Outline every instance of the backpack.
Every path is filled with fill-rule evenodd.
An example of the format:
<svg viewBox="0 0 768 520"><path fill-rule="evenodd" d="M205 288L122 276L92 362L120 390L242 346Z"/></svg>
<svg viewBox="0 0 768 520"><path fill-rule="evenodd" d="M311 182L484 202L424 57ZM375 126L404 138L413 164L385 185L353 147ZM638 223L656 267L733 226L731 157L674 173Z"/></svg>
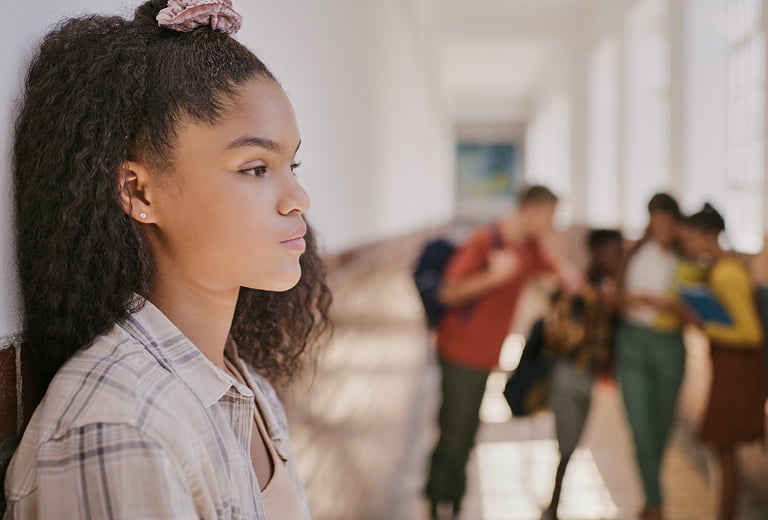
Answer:
<svg viewBox="0 0 768 520"><path fill-rule="evenodd" d="M427 242L418 258L413 274L413 279L417 289L424 308L428 328L433 329L437 327L446 310L439 300L439 293L445 270L457 249L457 245L446 238L442 237ZM493 249L504 249L504 241L498 224L493 224L491 228Z"/></svg>
<svg viewBox="0 0 768 520"><path fill-rule="evenodd" d="M439 302L439 291L444 272L450 260L457 248L455 244L444 238L438 238L427 243L419 256L416 267L413 273L413 278L423 305L428 326L431 330L437 326L445 310L444 306Z"/></svg>
<svg viewBox="0 0 768 520"><path fill-rule="evenodd" d="M547 407L553 360L545 351L545 324L544 319L539 319L534 323L528 336L517 368L513 371L506 383L503 394L514 416L522 417L531 415Z"/></svg>

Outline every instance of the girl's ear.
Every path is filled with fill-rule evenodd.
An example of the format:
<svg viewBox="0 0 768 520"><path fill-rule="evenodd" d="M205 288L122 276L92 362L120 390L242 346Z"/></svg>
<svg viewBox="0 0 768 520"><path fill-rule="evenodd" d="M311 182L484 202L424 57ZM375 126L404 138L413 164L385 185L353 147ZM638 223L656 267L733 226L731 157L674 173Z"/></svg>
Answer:
<svg viewBox="0 0 768 520"><path fill-rule="evenodd" d="M151 205L150 184L150 174L147 168L136 162L132 161L126 161L119 170L118 177L118 187L121 205L124 212L135 220L141 223L157 223L157 215L153 214Z"/></svg>

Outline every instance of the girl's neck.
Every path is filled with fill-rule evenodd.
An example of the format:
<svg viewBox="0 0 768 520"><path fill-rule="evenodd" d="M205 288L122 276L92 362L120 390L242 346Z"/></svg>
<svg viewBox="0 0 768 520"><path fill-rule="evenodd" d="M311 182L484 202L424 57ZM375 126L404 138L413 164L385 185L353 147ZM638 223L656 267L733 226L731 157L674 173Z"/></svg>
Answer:
<svg viewBox="0 0 768 520"><path fill-rule="evenodd" d="M158 269L148 299L212 362L220 368L224 369L224 350L233 318L239 290L215 291L194 284Z"/></svg>
<svg viewBox="0 0 768 520"><path fill-rule="evenodd" d="M710 248L709 254L714 261L716 261L728 256L729 252L723 249L718 245L716 245Z"/></svg>
<svg viewBox="0 0 768 520"><path fill-rule="evenodd" d="M665 252L672 252L673 250L673 243L671 242L667 242L661 241L653 237L650 237L650 240L663 250Z"/></svg>

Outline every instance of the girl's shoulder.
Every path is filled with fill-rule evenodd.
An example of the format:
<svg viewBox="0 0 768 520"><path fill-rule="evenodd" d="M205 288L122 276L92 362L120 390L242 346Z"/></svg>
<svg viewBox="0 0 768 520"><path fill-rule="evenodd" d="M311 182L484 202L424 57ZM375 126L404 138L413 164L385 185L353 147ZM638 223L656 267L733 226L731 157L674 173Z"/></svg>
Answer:
<svg viewBox="0 0 768 520"><path fill-rule="evenodd" d="M710 268L710 273L717 273L731 275L748 275L749 273L748 267L744 259L734 254L729 254L717 260Z"/></svg>
<svg viewBox="0 0 768 520"><path fill-rule="evenodd" d="M152 354L146 345L119 325L114 325L109 331L99 337L88 347L78 352L61 367L52 380L35 412L38 442L44 442L64 436L73 430L95 424L120 424L141 430L151 437L164 430L156 425L172 422L189 426L195 422L193 415L199 406L194 394Z"/></svg>
<svg viewBox="0 0 768 520"><path fill-rule="evenodd" d="M677 256L672 252L664 249L652 240L645 240L638 243L633 250L629 253L626 261L629 269L648 269L653 270L661 265L673 264L677 262Z"/></svg>
<svg viewBox="0 0 768 520"><path fill-rule="evenodd" d="M38 408L41 414L42 425L46 425L44 437L56 437L75 427L80 427L89 422L130 422L136 413L137 397L142 377L152 373L144 359L142 346L118 326L114 326L108 332L96 338L90 346L79 351L60 368L52 380Z"/></svg>
<svg viewBox="0 0 768 520"><path fill-rule="evenodd" d="M725 287L735 284L747 282L751 284L751 279L747 265L742 259L735 255L728 255L718 260L710 267L709 274L709 281L712 286Z"/></svg>

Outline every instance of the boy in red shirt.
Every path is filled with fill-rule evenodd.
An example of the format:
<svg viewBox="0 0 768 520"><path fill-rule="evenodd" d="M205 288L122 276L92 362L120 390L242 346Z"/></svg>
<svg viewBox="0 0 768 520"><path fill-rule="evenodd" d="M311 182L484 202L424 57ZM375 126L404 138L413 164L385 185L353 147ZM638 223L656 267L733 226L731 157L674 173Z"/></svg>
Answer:
<svg viewBox="0 0 768 520"><path fill-rule="evenodd" d="M542 186L532 186L522 193L517 209L496 224L477 229L465 244L458 249L447 267L440 291L440 300L449 310L441 319L437 334L437 343L442 379L442 402L439 414L440 437L432 454L428 479L425 492L430 501L432 518L437 518L438 504L452 503L454 516L458 513L466 486L465 468L479 424L479 411L488 375L497 365L502 345L510 329L520 295L526 284L539 275L558 272L557 266L547 255L540 243L541 238L552 231L552 222L558 199L550 190Z"/></svg>

